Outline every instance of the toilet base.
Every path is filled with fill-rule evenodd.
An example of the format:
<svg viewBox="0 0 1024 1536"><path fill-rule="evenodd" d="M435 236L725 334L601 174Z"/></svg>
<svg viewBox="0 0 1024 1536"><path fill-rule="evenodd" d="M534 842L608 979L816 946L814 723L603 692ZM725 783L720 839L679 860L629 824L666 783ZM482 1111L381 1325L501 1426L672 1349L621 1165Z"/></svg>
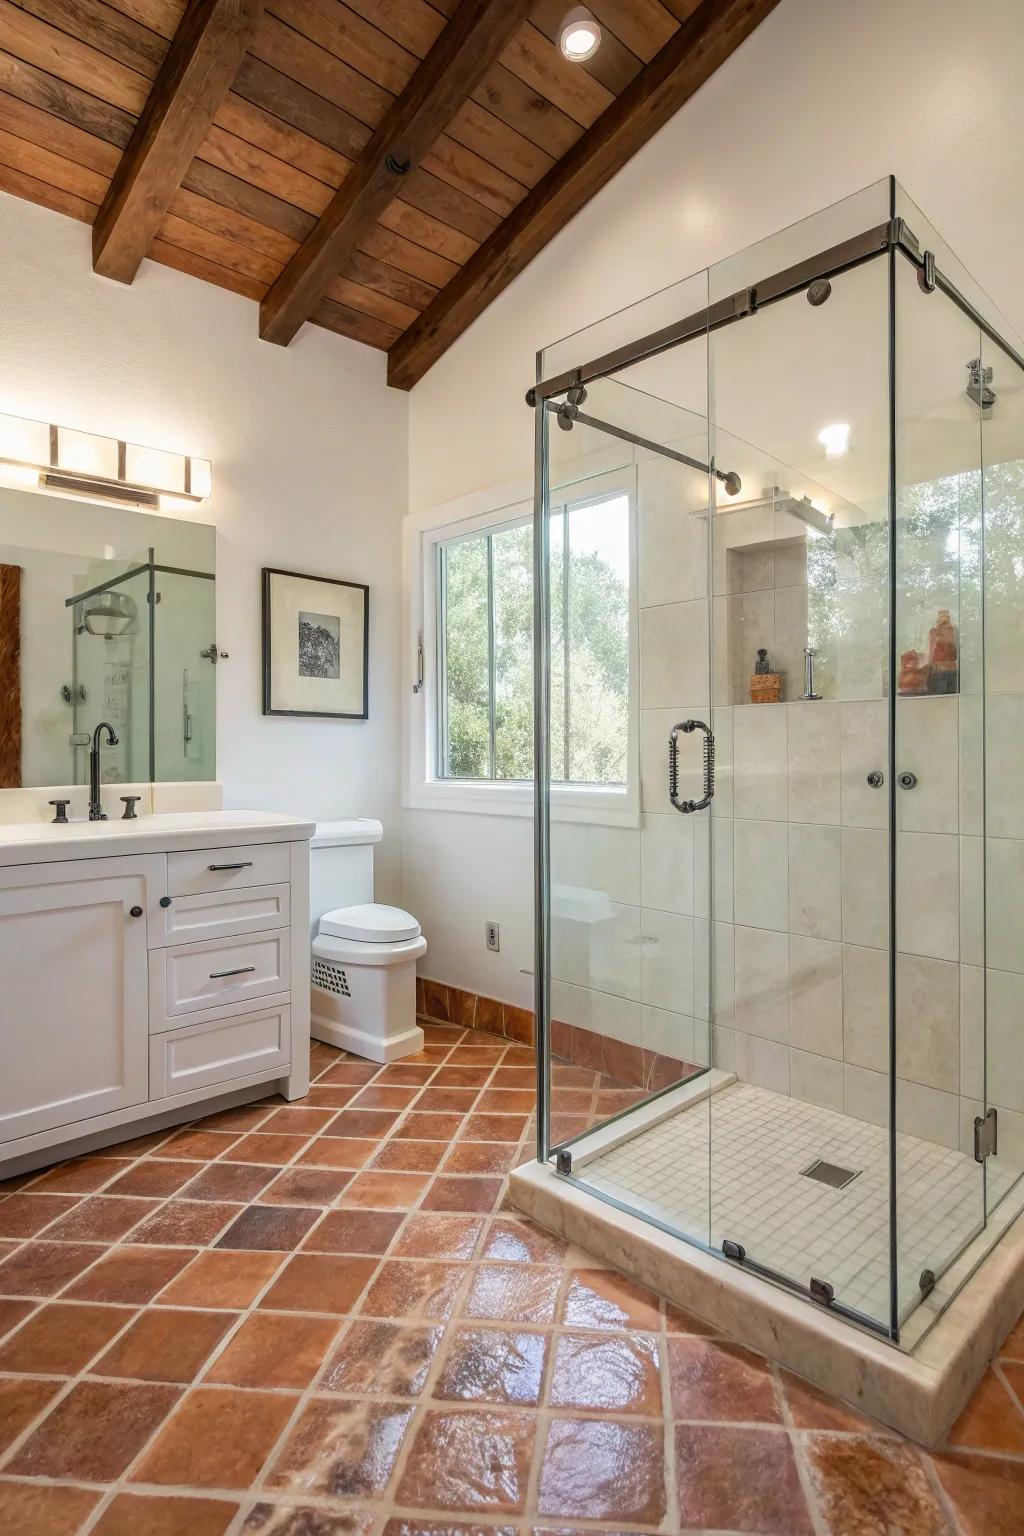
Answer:
<svg viewBox="0 0 1024 1536"><path fill-rule="evenodd" d="M312 1038L378 1063L389 1063L417 1053L423 1049L424 1037L422 1030L417 1024L398 1033L384 1036L362 1030L351 1024L325 1020L313 1014L310 1021Z"/></svg>

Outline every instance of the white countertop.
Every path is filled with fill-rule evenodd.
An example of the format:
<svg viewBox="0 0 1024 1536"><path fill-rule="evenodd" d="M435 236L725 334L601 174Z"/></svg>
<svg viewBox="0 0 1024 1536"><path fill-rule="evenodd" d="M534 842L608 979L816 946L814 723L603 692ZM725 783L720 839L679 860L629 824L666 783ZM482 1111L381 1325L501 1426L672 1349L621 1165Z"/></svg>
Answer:
<svg viewBox="0 0 1024 1536"><path fill-rule="evenodd" d="M65 858L86 858L227 846L238 844L309 840L315 830L315 823L273 813L252 811L200 811L151 814L129 821L118 818L105 821L72 820L66 825L43 822L23 822L0 824L0 866L53 862Z"/></svg>

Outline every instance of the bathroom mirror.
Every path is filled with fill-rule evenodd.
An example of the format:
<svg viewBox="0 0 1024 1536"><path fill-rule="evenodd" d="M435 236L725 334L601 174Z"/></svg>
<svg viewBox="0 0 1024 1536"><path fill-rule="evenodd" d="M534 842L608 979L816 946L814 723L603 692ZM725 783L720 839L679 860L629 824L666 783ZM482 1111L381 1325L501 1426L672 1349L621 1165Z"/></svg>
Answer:
<svg viewBox="0 0 1024 1536"><path fill-rule="evenodd" d="M217 651L215 623L215 530L205 524L0 486L0 789L87 783L89 743L97 722L107 720L118 735L118 744L103 751L103 782L208 780L215 777L215 688Z"/></svg>

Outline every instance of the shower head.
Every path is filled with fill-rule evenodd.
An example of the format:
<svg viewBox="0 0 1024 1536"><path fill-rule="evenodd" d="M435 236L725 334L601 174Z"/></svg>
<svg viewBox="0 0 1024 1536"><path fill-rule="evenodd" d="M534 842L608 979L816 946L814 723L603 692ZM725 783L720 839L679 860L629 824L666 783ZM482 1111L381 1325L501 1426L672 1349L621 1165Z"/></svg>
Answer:
<svg viewBox="0 0 1024 1536"><path fill-rule="evenodd" d="M108 591L100 593L86 604L78 631L109 640L133 632L137 615L137 607L130 595Z"/></svg>

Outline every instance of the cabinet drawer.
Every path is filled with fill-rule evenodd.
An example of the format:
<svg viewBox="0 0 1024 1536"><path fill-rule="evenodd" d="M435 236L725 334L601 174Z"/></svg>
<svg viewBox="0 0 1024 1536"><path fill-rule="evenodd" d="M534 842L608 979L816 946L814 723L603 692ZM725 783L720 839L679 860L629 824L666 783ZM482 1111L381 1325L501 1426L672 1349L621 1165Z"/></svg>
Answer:
<svg viewBox="0 0 1024 1536"><path fill-rule="evenodd" d="M150 1028L153 1033L174 1027L181 1015L290 990L290 928L250 935L198 942L150 952Z"/></svg>
<svg viewBox="0 0 1024 1536"><path fill-rule="evenodd" d="M158 930L152 941L155 948L235 935L245 935L288 926L290 919L290 887L287 883L198 893L173 898L169 906L159 909Z"/></svg>
<svg viewBox="0 0 1024 1536"><path fill-rule="evenodd" d="M255 1011L237 1009L218 1018L175 1028L150 1039L150 1100L159 1099L262 1072L287 1067L290 1059L290 1009L286 1003Z"/></svg>
<svg viewBox="0 0 1024 1536"><path fill-rule="evenodd" d="M169 894L173 897L263 885L289 882L290 875L290 845L283 842L201 850L172 852L167 856Z"/></svg>

